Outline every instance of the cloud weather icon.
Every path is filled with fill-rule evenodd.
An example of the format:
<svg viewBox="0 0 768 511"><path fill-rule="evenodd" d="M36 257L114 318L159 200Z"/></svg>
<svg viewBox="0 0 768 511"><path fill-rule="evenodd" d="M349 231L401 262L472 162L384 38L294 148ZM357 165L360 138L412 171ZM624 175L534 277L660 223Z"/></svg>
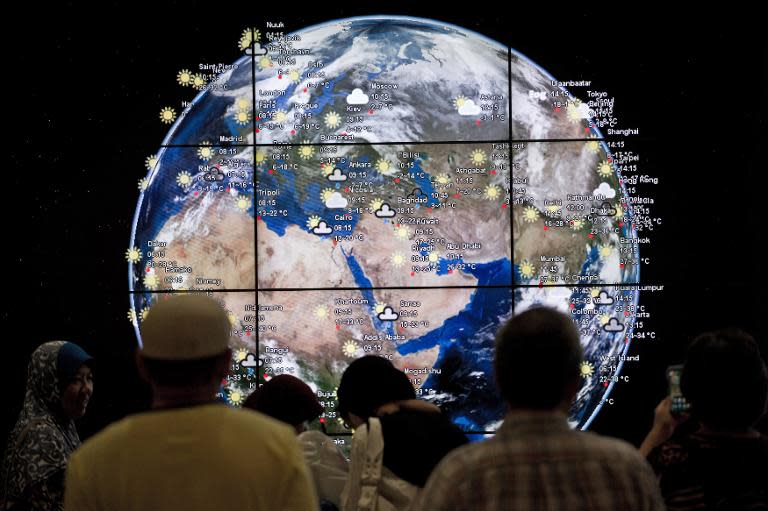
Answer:
<svg viewBox="0 0 768 511"><path fill-rule="evenodd" d="M327 177L328 181L339 182L346 181L347 179L347 175L342 172L342 170L337 167L335 167L332 172Z"/></svg>
<svg viewBox="0 0 768 511"><path fill-rule="evenodd" d="M467 99L463 104L458 110L458 113L463 116L473 116L477 115L481 113L481 108L475 104L473 100Z"/></svg>
<svg viewBox="0 0 768 511"><path fill-rule="evenodd" d="M204 180L209 181L224 181L226 175L218 169L213 166L204 176Z"/></svg>
<svg viewBox="0 0 768 511"><path fill-rule="evenodd" d="M378 210L375 211L375 216L381 218L390 218L395 216L395 211L391 209L390 205L387 203L382 203Z"/></svg>
<svg viewBox="0 0 768 511"><path fill-rule="evenodd" d="M248 353L245 359L240 362L240 366L248 368L256 367L259 365L259 361L257 360L255 355L252 353Z"/></svg>
<svg viewBox="0 0 768 511"><path fill-rule="evenodd" d="M390 306L386 306L382 312L378 314L378 319L382 321L396 321L399 317L398 313L394 311Z"/></svg>
<svg viewBox="0 0 768 511"><path fill-rule="evenodd" d="M593 298L593 303L596 305L610 305L614 303L614 299L604 290L601 290L598 296Z"/></svg>
<svg viewBox="0 0 768 511"><path fill-rule="evenodd" d="M612 188L611 188L609 184L605 182L602 182L597 189L593 190L593 195L600 195L606 198L614 198L617 192Z"/></svg>
<svg viewBox="0 0 768 511"><path fill-rule="evenodd" d="M599 216L616 216L617 210L608 202L603 202L600 207L593 211Z"/></svg>
<svg viewBox="0 0 768 511"><path fill-rule="evenodd" d="M624 329L624 325L619 322L616 318L611 318L602 328L607 332L615 333L618 332L622 332Z"/></svg>
<svg viewBox="0 0 768 511"><path fill-rule="evenodd" d="M406 197L410 198L421 199L428 197L424 194L420 188L414 188L412 192Z"/></svg>
<svg viewBox="0 0 768 511"><path fill-rule="evenodd" d="M578 102L576 103L570 103L568 107L569 115L574 116L571 118L582 119L589 119L590 113L589 105L585 103Z"/></svg>
<svg viewBox="0 0 768 511"><path fill-rule="evenodd" d="M324 220L320 220L317 225L317 226L312 229L312 232L317 235L326 235L331 234L332 230L327 224Z"/></svg>
<svg viewBox="0 0 768 511"><path fill-rule="evenodd" d="M248 48L246 53L256 55L264 55L268 54L266 48L261 47L260 43L256 42L255 44L254 42L253 48Z"/></svg>
<svg viewBox="0 0 768 511"><path fill-rule="evenodd" d="M347 199L342 196L339 192L333 192L328 198L325 203L325 206L330 209L339 209L346 208L348 204Z"/></svg>
<svg viewBox="0 0 768 511"><path fill-rule="evenodd" d="M369 97L359 88L355 88L346 98L347 103L351 105L363 105L369 103Z"/></svg>

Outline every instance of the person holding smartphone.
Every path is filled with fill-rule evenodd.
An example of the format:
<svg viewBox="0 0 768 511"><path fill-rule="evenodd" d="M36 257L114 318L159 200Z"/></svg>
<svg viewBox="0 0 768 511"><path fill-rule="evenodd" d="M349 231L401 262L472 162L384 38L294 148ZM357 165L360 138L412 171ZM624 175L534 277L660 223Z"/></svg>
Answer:
<svg viewBox="0 0 768 511"><path fill-rule="evenodd" d="M743 331L730 329L701 334L690 346L682 370L675 366L668 368L667 375L670 385L670 394L656 407L653 427L639 449L647 457L657 475L662 494L669 510L684 509L768 509L768 439L753 427L765 413L768 400L768 371L754 339Z"/></svg>
<svg viewBox="0 0 768 511"><path fill-rule="evenodd" d="M668 366L666 373L669 393L657 406L655 410L653 427L644 440L639 449L642 454L647 457L655 447L660 445L671 437L676 430L680 433L684 431L690 433L698 429L698 423L690 416L690 404L683 394L680 385L683 368L682 364Z"/></svg>

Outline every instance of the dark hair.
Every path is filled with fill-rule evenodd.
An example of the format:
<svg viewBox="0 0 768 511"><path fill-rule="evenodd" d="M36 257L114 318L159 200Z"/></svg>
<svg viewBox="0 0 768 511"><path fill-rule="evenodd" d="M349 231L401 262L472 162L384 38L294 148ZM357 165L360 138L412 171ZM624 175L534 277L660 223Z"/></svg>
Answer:
<svg viewBox="0 0 768 511"><path fill-rule="evenodd" d="M290 425L297 426L304 422L313 420L321 415L324 409L309 386L298 378L291 375L282 374L273 378L253 392L246 400L242 407L253 409Z"/></svg>
<svg viewBox="0 0 768 511"><path fill-rule="evenodd" d="M416 399L415 390L407 376L401 371L395 368L388 359L374 355L368 355L353 361L343 373L337 392L338 404L338 411L343 419L347 420L350 412L364 419L373 416L377 408L384 404L399 400Z"/></svg>
<svg viewBox="0 0 768 511"><path fill-rule="evenodd" d="M733 431L746 429L754 425L765 412L768 395L768 371L761 357L757 344L752 336L738 329L726 329L702 334L695 339L689 347L680 382L682 393L691 404L692 415L708 426L726 431Z"/></svg>
<svg viewBox="0 0 768 511"><path fill-rule="evenodd" d="M577 330L571 318L550 308L536 307L515 316L500 328L496 337L495 369L497 386L505 400L513 407L542 410L555 408L566 396L566 388L577 379L583 354Z"/></svg>
<svg viewBox="0 0 768 511"><path fill-rule="evenodd" d="M201 359L185 360L165 360L142 357L143 362L149 377L156 385L171 387L192 387L208 384L228 358L230 352L225 352L214 356Z"/></svg>

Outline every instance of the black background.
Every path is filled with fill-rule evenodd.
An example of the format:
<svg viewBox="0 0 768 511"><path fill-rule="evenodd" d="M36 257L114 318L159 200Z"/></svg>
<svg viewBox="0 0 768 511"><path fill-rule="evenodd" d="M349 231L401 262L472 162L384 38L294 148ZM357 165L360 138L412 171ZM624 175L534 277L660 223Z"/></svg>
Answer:
<svg viewBox="0 0 768 511"><path fill-rule="evenodd" d="M22 400L28 356L38 344L55 338L76 341L98 358L96 392L81 428L86 437L119 417L147 406L148 393L136 377L133 361L135 338L126 314L128 309L126 248L138 196L137 181L146 174L144 158L156 152L167 129L157 118L160 108L193 99L193 92L174 83L179 68L195 69L200 61L230 63L240 56L235 44L245 26L263 27L263 20L285 21L287 31L346 16L383 13L328 6L314 14L278 13L232 14L224 3L219 8L175 4L165 12L110 5L100 11L64 6L42 18L29 11L13 15L3 36L6 97L3 114L7 161L4 173L2 268L2 438L12 426ZM657 201L654 211L665 223L652 234L654 244L640 248L653 262L640 273L643 283L664 284L665 292L640 298L652 316L645 328L658 332L655 340L634 342L629 355L640 354L640 362L624 367L631 381L615 386L614 405L604 407L591 429L639 443L650 424L654 406L665 395L664 367L682 359L687 341L698 332L718 327L737 325L766 340L764 253L760 248L764 222L768 75L768 44L750 21L751 13L699 16L633 12L531 9L508 12L480 4L450 10L446 4L439 8L388 10L384 14L409 14L450 22L489 36L533 59L559 80L592 80L594 87L616 96L616 112L624 127L639 127L641 135L631 146L643 155L642 172L660 178L659 186L643 189Z"/></svg>

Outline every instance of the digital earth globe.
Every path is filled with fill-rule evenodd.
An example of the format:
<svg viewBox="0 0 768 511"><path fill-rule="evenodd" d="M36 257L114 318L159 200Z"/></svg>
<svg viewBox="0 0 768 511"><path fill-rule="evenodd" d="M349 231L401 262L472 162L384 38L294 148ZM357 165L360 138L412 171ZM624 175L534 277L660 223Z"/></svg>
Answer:
<svg viewBox="0 0 768 511"><path fill-rule="evenodd" d="M514 313L542 304L571 315L579 329L584 352L581 387L569 415L572 427L587 428L618 380L635 323L639 275L637 239L630 202L618 166L593 118L595 104L585 83L558 81L524 55L476 33L437 21L409 17L377 16L332 21L287 34L246 30L240 42L244 55L234 63L204 63L196 71L180 70L179 83L201 90L177 118L174 108L164 108L159 117L171 127L157 154L148 160L149 173L141 182L129 249L130 316L140 342L141 324L154 303L175 293L209 293L227 310L232 324L233 368L221 389L222 398L237 406L261 382L283 372L296 375L316 390L327 410L323 418L332 432L347 432L335 411L335 389L347 364L356 357L372 353L387 357L408 375L421 398L437 403L465 432L492 433L503 420L504 406L493 384L494 333ZM545 360L519 360L521 365L536 364L547 379L549 363ZM580 101L565 88L579 89Z"/></svg>

